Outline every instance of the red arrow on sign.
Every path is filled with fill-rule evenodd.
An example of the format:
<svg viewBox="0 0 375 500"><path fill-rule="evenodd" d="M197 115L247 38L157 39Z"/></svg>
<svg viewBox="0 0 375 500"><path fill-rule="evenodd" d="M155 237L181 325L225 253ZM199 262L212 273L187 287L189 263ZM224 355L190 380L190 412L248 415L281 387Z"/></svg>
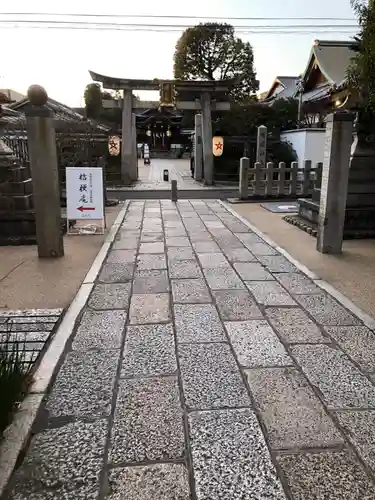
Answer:
<svg viewBox="0 0 375 500"><path fill-rule="evenodd" d="M80 212L89 211L94 211L95 209L95 207L87 207L81 206L76 208L78 209L76 210L82 211Z"/></svg>

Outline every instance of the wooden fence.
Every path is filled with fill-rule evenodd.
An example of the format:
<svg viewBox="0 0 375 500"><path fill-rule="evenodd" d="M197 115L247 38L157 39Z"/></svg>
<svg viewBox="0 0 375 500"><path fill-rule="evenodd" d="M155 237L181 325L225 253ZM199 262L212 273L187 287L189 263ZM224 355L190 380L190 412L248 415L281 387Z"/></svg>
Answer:
<svg viewBox="0 0 375 500"><path fill-rule="evenodd" d="M248 158L241 158L239 194L240 199L245 199L257 197L262 198L286 198L310 197L314 188L320 187L323 163L319 163L313 168L310 160L304 161L303 168L300 168L298 162L292 162L289 168L283 161L277 165L269 161L266 165L260 163L256 163L251 166Z"/></svg>

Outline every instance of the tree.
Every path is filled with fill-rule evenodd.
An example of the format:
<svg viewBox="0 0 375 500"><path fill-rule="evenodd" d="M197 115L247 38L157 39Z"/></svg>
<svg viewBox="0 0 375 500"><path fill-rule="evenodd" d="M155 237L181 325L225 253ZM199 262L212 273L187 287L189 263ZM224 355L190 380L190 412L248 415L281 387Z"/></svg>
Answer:
<svg viewBox="0 0 375 500"><path fill-rule="evenodd" d="M98 118L101 112L102 108L102 91L100 85L97 83L91 83L86 86L84 94L85 105L86 109L86 116L89 118L94 118L94 119Z"/></svg>
<svg viewBox="0 0 375 500"><path fill-rule="evenodd" d="M174 57L174 75L176 79L210 80L238 78L238 82L231 94L232 99L236 102L240 102L258 90L259 85L254 68L254 62L253 49L249 42L245 42L236 37L233 26L225 23L203 23L185 30L176 45Z"/></svg>
<svg viewBox="0 0 375 500"><path fill-rule="evenodd" d="M375 5L374 0L351 0L351 3L358 18L360 26L360 31L353 45L356 54L348 68L347 75L348 84L358 92L360 103L360 120L363 125L369 126L370 122L374 123L375 111Z"/></svg>

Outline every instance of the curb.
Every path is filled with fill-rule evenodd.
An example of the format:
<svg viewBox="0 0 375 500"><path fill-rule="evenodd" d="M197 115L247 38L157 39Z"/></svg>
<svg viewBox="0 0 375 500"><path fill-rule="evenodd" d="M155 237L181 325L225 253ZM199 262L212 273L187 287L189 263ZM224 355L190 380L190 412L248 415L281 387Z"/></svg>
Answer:
<svg viewBox="0 0 375 500"><path fill-rule="evenodd" d="M21 403L11 423L4 433L4 438L0 445L0 498L4 492L16 466L18 459L28 442L36 418L56 369L65 351L66 346L73 332L77 318L86 302L90 294L110 247L116 236L126 213L129 204L127 200L123 205L92 265L63 318L34 375L34 380L26 397Z"/></svg>
<svg viewBox="0 0 375 500"><path fill-rule="evenodd" d="M358 307L347 297L331 285L323 280L321 278L311 271L303 264L290 255L288 252L278 245L266 235L258 229L246 219L237 213L225 202L219 200L219 203L225 207L231 214L235 216L252 231L260 237L269 245L275 249L293 264L297 268L308 277L320 288L328 293L338 301L338 302L361 320L365 326L372 330L375 330L375 319L363 311Z"/></svg>

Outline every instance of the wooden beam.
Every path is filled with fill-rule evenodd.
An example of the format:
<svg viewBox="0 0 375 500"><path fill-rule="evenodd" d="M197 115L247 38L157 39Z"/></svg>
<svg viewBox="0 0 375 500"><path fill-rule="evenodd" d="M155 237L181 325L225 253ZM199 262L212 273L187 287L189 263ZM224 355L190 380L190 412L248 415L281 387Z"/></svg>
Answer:
<svg viewBox="0 0 375 500"><path fill-rule="evenodd" d="M176 101L176 107L177 109L186 110L201 110L202 108L200 101ZM228 102L218 102L212 101L211 106L212 111L226 111L230 110L230 103Z"/></svg>

